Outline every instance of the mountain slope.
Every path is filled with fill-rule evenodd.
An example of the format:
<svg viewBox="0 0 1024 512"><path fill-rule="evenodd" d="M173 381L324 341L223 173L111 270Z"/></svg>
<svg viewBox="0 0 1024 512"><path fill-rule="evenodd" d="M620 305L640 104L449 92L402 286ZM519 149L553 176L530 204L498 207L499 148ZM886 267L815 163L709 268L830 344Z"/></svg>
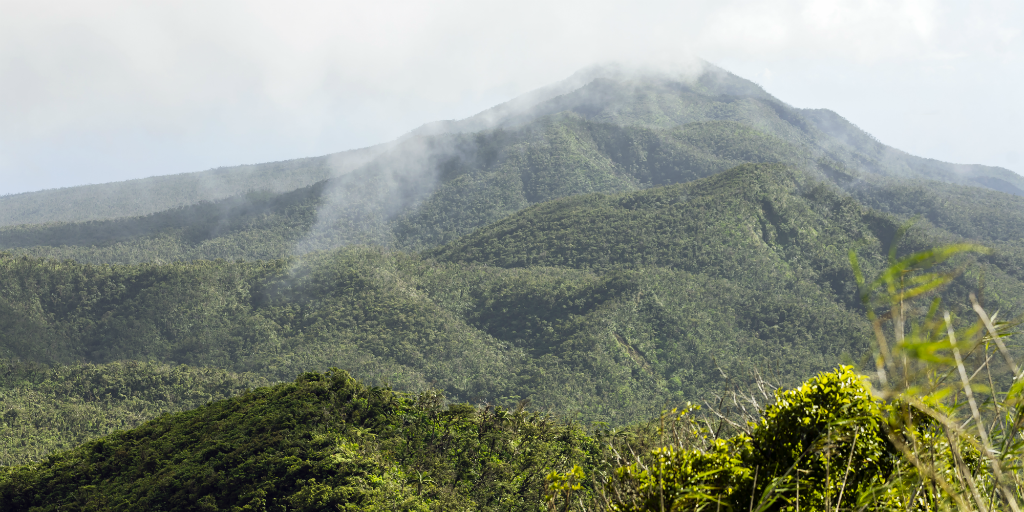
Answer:
<svg viewBox="0 0 1024 512"><path fill-rule="evenodd" d="M0 396L3 404L0 416L0 467L41 461L52 452L70 449L91 440L117 431L130 429L163 414L193 409L213 400L229 398L254 387L269 385L269 380L248 374L239 374L219 369L123 361L102 365L82 364L49 366L38 363L6 359L0 361Z"/></svg>
<svg viewBox="0 0 1024 512"><path fill-rule="evenodd" d="M1001 168L950 164L911 156L880 143L831 111L795 109L774 98L752 83L706 63L683 75L608 67L590 68L568 79L467 119L426 126L391 144L319 158L255 167L150 179L153 183L170 180L157 200L149 200L142 181L96 187L95 200L103 199L107 213L53 191L0 198L0 211L13 221L38 225L0 230L0 249L30 249L33 254L101 262L210 258L265 258L362 243L409 249L437 246L540 201L589 192L615 192L689 181L745 163L777 162L817 171L882 211L897 211L886 189L920 189L924 180L993 189L1016 195L1024 190L1024 178ZM316 184L313 201L286 215L264 197L245 210L267 212L268 221L221 211L209 214L209 205L187 205L253 189L284 193L333 174L332 157L354 172ZM232 183L215 194L195 190L198 177L220 173ZM117 225L82 225L68 220L112 218L117 215ZM937 211L911 204L906 214L934 215ZM1008 215L1024 217L1024 206L1013 202ZM950 196L957 210L973 210L966 202ZM269 201L289 205L295 194ZM195 211L189 214L161 209L173 206ZM66 225L38 226L58 219ZM247 199L236 197L227 202L244 203ZM159 219L139 218L153 212Z"/></svg>
<svg viewBox="0 0 1024 512"><path fill-rule="evenodd" d="M540 101L541 95L497 107L461 121L445 122L436 126L428 125L414 133L472 132L499 127L506 128L520 126L540 117L565 112L573 112L588 120L625 126L670 127L705 121L730 120L782 138L791 143L813 148L815 159L828 158L852 170L884 176L932 180L978 186L1017 195L1024 191L1024 178L1006 169L988 166L953 164L911 155L884 144L835 113L826 109L796 109L773 97L757 85L707 62L698 62L680 72L646 69L633 69L620 65L599 66L582 70L552 90L565 90L569 84L580 86L570 91Z"/></svg>
<svg viewBox="0 0 1024 512"><path fill-rule="evenodd" d="M793 294L804 283L813 283L833 300L856 307L856 289L847 251L857 249L867 276L887 264L882 255L895 237L901 218L869 207L815 173L775 164L746 164L698 181L622 194L574 196L542 203L446 244L423 253L444 262L493 265L505 268L552 266L601 272L618 268L640 269L665 268L724 278L752 289L776 290L781 295ZM889 189L890 198L875 202L900 214L914 213L914 205L927 204L936 214L918 221L901 243L899 254L924 250L940 245L980 240L994 249L991 255L978 258L975 269L953 285L951 293L959 304L971 290L996 286L1002 289L998 307L1013 318L1024 313L1024 288L1020 287L1022 248L1019 225L1014 225L1012 213L1023 201L1020 197L982 192L957 198L952 193L962 188L951 185L933 190L928 183L917 189ZM987 220L1000 207L1009 213L1004 219Z"/></svg>
<svg viewBox="0 0 1024 512"><path fill-rule="evenodd" d="M457 401L513 404L525 398L542 408L592 421L622 424L649 418L666 403L707 400L719 393L752 385L759 376L787 386L841 362L869 361L870 328L863 317L846 253L854 247L868 276L885 266L885 250L901 223L896 217L868 209L816 173L776 164L748 164L692 182L616 194L594 193L542 202L420 255L356 247L269 261L205 261L128 265L95 265L11 256L0 256L0 356L47 363L106 363L128 359L224 368L272 380L287 380L300 372L338 366L365 380L419 393L436 386ZM1009 319L1024 314L1024 250L1006 243L991 254L953 261L966 272L943 292L948 308L963 311L968 291L980 290L987 306ZM900 253L964 240L924 220L909 232Z"/></svg>
<svg viewBox="0 0 1024 512"><path fill-rule="evenodd" d="M579 193L633 190L664 184L683 182L720 172L743 162L783 161L806 167L815 165L794 148L778 138L729 121L698 123L669 130L625 127L586 121L571 113L542 119L514 131L499 130L475 135L451 135L406 141L356 172L309 187L276 196L258 193L137 218L82 223L0 228L0 248L31 248L32 254L99 262L213 258L266 258L357 243L366 243L412 249L437 245L536 203Z"/></svg>
<svg viewBox="0 0 1024 512"><path fill-rule="evenodd" d="M566 471L576 464L593 468L600 447L577 426L560 424L523 410L479 409L465 404L445 407L436 392L404 397L386 389L366 387L339 370L307 374L291 383L253 390L235 398L211 403L192 411L164 416L132 430L118 433L52 457L40 464L0 470L0 503L13 510L58 510L69 506L79 510L218 510L222 509L357 510L489 510L526 509L541 506L546 483L543 477L552 470Z"/></svg>
<svg viewBox="0 0 1024 512"><path fill-rule="evenodd" d="M143 218L84 224L9 228L0 230L0 248L35 248L33 254L97 261L138 261L138 244L125 244L129 258L119 259L104 247L138 238L155 238L147 244L159 247L151 258L169 259L213 257L238 258L266 257L364 242L412 249L440 244L534 203L574 194L597 191L613 192L687 181L719 172L741 163L781 161L811 169L817 166L806 153L778 138L732 121L701 122L671 129L628 127L585 121L573 113L542 119L514 131L498 130L477 135L447 136L405 142L359 171L310 188L269 199L262 195L223 201L220 205L198 206ZM233 231L246 239L249 246L225 252L219 248L234 243L211 243L212 238L233 236ZM290 242L293 247L280 246L267 250L255 250L249 240L267 238L271 243ZM64 245L101 248L73 251L44 249ZM168 242L175 248L167 252Z"/></svg>
<svg viewBox="0 0 1024 512"><path fill-rule="evenodd" d="M879 252L879 239L890 234L873 225L881 219L866 218L859 203L803 173L781 165L747 165L696 182L656 188L648 191L617 196L577 196L549 202L488 226L432 253L444 261L478 262L506 267L536 265L594 268L624 265L633 268L659 266L723 276L755 275L771 281L782 282L798 267L815 268L821 273L843 272L835 278L841 283L851 279L844 250L824 247L819 239L828 241L828 246L851 247L859 241L872 240L873 252Z"/></svg>
<svg viewBox="0 0 1024 512"><path fill-rule="evenodd" d="M142 216L208 201L213 201L252 191L286 192L307 186L357 168L384 151L387 145L379 145L367 148L342 152L323 156L260 164L223 167L206 171L153 177L119 182L71 187L0 196L0 226L90 221Z"/></svg>
<svg viewBox="0 0 1024 512"><path fill-rule="evenodd" d="M1024 195L1024 183L1019 175L1003 168L979 165L954 164L912 155L885 145L834 112L826 109L800 109L800 114L811 122L819 129L840 143L851 148L861 155L864 162L871 167L897 170L897 174L914 174L930 180L974 185L1018 196Z"/></svg>
<svg viewBox="0 0 1024 512"><path fill-rule="evenodd" d="M743 375L773 347L776 366L780 380L798 380L837 361L842 354L858 358L866 345L846 250L857 246L868 274L880 268L884 244L896 233L897 220L865 209L813 175L779 165L746 165L696 182L616 195L583 195L542 203L428 253L428 259L364 248L318 254L291 261L178 263L168 265L98 266L4 258L7 356L57 362L84 360L98 363L129 358L220 366L280 378L325 364L347 367L365 378L368 372L391 372L411 389L436 381L461 400L519 395L558 407L605 408L608 415L665 393L671 379L692 383L676 390L694 399L720 379L716 367ZM914 247L957 240L935 229L912 232ZM1020 283L1006 276L1000 306L1012 315ZM624 394L593 391L611 379L633 390ZM1012 271L1013 252L999 252L989 275L1004 266ZM700 332L728 338L711 351ZM716 300L694 290L704 286L724 291ZM582 397L570 402L557 388L581 390ZM821 336L832 338L827 350L818 345ZM530 304L548 304L538 309L521 309Z"/></svg>

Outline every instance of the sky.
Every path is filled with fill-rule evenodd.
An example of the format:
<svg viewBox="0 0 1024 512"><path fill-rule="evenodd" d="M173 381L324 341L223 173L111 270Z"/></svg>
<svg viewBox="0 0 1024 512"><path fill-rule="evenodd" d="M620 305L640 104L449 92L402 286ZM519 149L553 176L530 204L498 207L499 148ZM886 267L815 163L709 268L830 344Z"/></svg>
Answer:
<svg viewBox="0 0 1024 512"><path fill-rule="evenodd" d="M607 62L670 62L698 56L755 82L786 103L801 108L830 108L891 146L922 156L960 163L996 165L1024 174L1024 2L1019 0L929 1L924 0L848 1L819 0L699 1L374 1L91 1L0 0L0 195L320 155L389 141L428 121L463 118L534 89L565 78L584 67Z"/></svg>

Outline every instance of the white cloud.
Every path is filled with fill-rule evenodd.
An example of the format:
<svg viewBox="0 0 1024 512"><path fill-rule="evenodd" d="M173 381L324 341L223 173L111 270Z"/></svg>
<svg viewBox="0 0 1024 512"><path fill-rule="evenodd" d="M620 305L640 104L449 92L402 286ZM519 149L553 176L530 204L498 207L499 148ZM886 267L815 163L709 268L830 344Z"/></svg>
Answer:
<svg viewBox="0 0 1024 512"><path fill-rule="evenodd" d="M1018 119L998 120L984 112L1020 112L1024 46L1019 20L1024 19L1020 1L985 2L786 0L781 1L613 2L242 2L0 2L0 155L1 193L318 154L384 141L432 119L464 117L518 94L562 78L595 61L667 60L690 51L760 82L780 98L800 106L832 107L891 144L935 157L1009 165L1007 133ZM991 135L979 134L977 150L945 151L920 137L942 138L943 122L979 125L991 120ZM956 115L915 125L892 113L905 105L924 110L923 101L961 105ZM941 98L925 89L936 80L942 84L935 90L956 96Z"/></svg>

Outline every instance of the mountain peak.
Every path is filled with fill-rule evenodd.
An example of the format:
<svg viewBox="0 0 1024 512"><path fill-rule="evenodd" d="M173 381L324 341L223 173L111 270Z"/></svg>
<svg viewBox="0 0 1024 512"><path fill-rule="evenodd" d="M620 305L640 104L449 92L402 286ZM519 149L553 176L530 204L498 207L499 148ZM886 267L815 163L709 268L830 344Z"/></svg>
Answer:
<svg viewBox="0 0 1024 512"><path fill-rule="evenodd" d="M616 99L601 92L618 87L628 94L618 95L618 99L642 89L688 89L706 96L731 96L741 98L748 97L778 101L756 84L702 59L690 58L661 62L647 61L627 62L615 61L592 65L581 69L562 81L534 90L472 116L461 120L445 120L428 123L413 130L402 138L453 133L467 133L513 125L521 125L540 117L558 112L557 108L572 104L587 104L590 110L616 107L613 103Z"/></svg>

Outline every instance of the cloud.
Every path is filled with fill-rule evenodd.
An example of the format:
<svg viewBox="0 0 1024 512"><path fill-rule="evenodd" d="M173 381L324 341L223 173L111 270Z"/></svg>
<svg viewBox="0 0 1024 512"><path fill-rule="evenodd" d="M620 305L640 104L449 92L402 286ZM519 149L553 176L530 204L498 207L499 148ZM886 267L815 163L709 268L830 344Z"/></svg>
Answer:
<svg viewBox="0 0 1024 512"><path fill-rule="evenodd" d="M266 1L180 2L2 2L0 35L0 175L38 166L46 180L26 181L22 188L103 181L161 173L193 171L208 167L319 154L382 142L431 120L465 117L519 94L563 78L596 61L669 61L683 54L697 54L747 76L780 84L781 90L768 90L793 103L780 76L802 76L824 63L870 75L896 67L948 67L945 79L969 80L957 72L964 62L984 62L1001 70L1021 68L1023 8L1016 2L943 3L919 0L891 1L785 0L779 1L613 2L270 2ZM1021 72L1005 78L1020 85ZM118 141L133 141L128 151Z"/></svg>

